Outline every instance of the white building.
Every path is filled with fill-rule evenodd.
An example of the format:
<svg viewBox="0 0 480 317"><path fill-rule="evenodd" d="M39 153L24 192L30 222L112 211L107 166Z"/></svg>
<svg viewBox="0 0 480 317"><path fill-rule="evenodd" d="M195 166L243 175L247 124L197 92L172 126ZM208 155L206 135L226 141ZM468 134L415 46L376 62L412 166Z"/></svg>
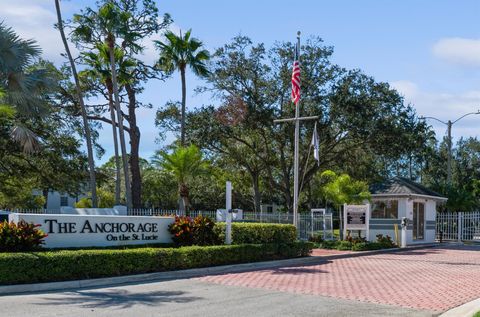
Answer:
<svg viewBox="0 0 480 317"><path fill-rule="evenodd" d="M398 225L399 239L401 239L401 219L405 216L408 220L406 244L431 243L435 242L435 233L437 204L446 202L447 198L443 197L439 194L423 186L408 179L400 177L396 177L383 183L373 185L370 190L372 194L372 198L369 231L369 240L374 242L377 234L389 235L395 240L395 225Z"/></svg>
<svg viewBox="0 0 480 317"><path fill-rule="evenodd" d="M66 193L61 193L57 191L49 191L46 204L46 209L50 211L60 211L60 207L75 207L75 203L76 203L85 195L73 196ZM40 191L34 191L33 193L34 195L43 196L43 193Z"/></svg>
<svg viewBox="0 0 480 317"><path fill-rule="evenodd" d="M261 204L260 207L262 213L275 213L280 212L285 210L284 206L275 204L276 203L273 203L269 204Z"/></svg>

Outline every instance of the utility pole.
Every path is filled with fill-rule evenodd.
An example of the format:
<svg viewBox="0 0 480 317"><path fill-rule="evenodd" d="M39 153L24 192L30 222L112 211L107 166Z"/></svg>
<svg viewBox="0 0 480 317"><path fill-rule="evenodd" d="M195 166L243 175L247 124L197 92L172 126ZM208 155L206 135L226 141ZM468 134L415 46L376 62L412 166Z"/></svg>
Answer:
<svg viewBox="0 0 480 317"><path fill-rule="evenodd" d="M453 121L449 120L446 122L437 118L433 117L419 117L422 119L427 120L425 119L430 119L435 120L443 124L447 125L447 149L448 153L447 162L447 185L451 187L452 179L452 133L451 135L452 126L459 121L464 118L471 115L478 115L480 114L480 110L477 110L477 112L473 112L465 114Z"/></svg>
<svg viewBox="0 0 480 317"><path fill-rule="evenodd" d="M304 117L300 117L300 101L295 105L295 118L282 119L274 120L274 123L279 123L295 121L294 150L294 186L293 209L293 223L295 227L298 227L298 210L299 188L299 148L300 126L300 121L307 120L316 120L320 117L316 116ZM300 52L300 30L297 33L297 48ZM300 58L300 54L298 54L298 59Z"/></svg>

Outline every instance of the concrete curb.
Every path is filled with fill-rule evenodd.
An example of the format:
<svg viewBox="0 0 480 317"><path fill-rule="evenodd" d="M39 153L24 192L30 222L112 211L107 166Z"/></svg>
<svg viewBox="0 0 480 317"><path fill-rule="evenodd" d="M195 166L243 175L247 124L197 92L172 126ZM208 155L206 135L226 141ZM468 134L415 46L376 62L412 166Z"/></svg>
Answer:
<svg viewBox="0 0 480 317"><path fill-rule="evenodd" d="M480 310L480 298L477 299L472 301L464 304L460 306L454 308L440 315L439 317L471 317Z"/></svg>
<svg viewBox="0 0 480 317"><path fill-rule="evenodd" d="M402 252L417 249L431 248L439 245L437 244L430 244L407 247L402 249L397 248L367 251L360 251L353 253L341 254L325 256L315 256L272 261L257 262L200 268L173 271L169 271L113 277L69 281L27 284L8 285L0 286L0 296L28 293L34 293L83 288L94 288L137 283L150 283L167 280L182 279L212 275L231 273L237 273L254 270L273 269L280 267L302 265L306 266L311 265L320 264L330 260L353 257L365 256L386 253Z"/></svg>

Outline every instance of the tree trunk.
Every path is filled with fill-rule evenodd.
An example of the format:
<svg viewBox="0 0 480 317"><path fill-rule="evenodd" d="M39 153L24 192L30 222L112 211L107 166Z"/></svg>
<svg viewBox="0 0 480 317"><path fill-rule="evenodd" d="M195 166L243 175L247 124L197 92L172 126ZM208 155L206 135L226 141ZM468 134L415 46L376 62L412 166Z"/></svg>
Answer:
<svg viewBox="0 0 480 317"><path fill-rule="evenodd" d="M412 156L410 153L409 160L409 179L412 180L413 180L413 170L412 163L413 165L412 160Z"/></svg>
<svg viewBox="0 0 480 317"><path fill-rule="evenodd" d="M77 71L74 60L71 53L64 30L59 0L55 0L56 11L58 23L58 27L66 53L68 57L74 79L77 95L78 103L80 106L83 123L84 127L86 142L88 160L90 181L90 189L92 197L92 207L96 208L98 204L96 189L96 184L95 165L94 161L92 140L90 128L88 124L87 113L84 103L83 96L81 89Z"/></svg>
<svg viewBox="0 0 480 317"><path fill-rule="evenodd" d="M119 205L121 197L120 193L121 181L121 166L118 148L118 143L117 128L116 123L114 106L113 97L113 88L111 87L111 83L107 83L107 87L109 96L109 105L110 115L112 123L112 130L114 145L115 167L116 172L115 187L115 205Z"/></svg>
<svg viewBox="0 0 480 317"><path fill-rule="evenodd" d="M47 188L45 189L43 189L42 194L44 198L45 202L44 205L44 209L47 209L48 207L48 201L49 189Z"/></svg>
<svg viewBox="0 0 480 317"><path fill-rule="evenodd" d="M130 169L132 178L131 182L132 200L133 208L142 208L142 184L140 166L140 159L139 155L140 139L141 135L140 130L137 125L136 116L136 98L135 91L130 84L126 84L125 87L128 95L129 103L128 107L129 113L128 119L130 130L130 145L131 149L130 154Z"/></svg>
<svg viewBox="0 0 480 317"><path fill-rule="evenodd" d="M179 209L181 214L189 216L189 208L188 210L189 204L189 189L187 185L188 184L182 183L179 186L179 194L180 198L179 203Z"/></svg>
<svg viewBox="0 0 480 317"><path fill-rule="evenodd" d="M186 87L185 70L185 66L180 69L181 76L182 88L182 99L181 120L181 147L185 146L185 123L186 103Z"/></svg>
<svg viewBox="0 0 480 317"><path fill-rule="evenodd" d="M119 129L120 142L121 146L122 157L124 177L125 184L126 202L127 208L131 209L132 207L131 191L130 182L130 178L128 164L128 157L126 147L125 136L123 124L123 118L120 104L117 79L116 70L116 65L114 53L115 41L113 34L109 33L107 38L107 42L109 47L110 62L112 77L113 90L115 102L115 106L117 113L117 118Z"/></svg>
<svg viewBox="0 0 480 317"><path fill-rule="evenodd" d="M343 234L343 212L341 204L339 207L339 234L340 240L342 240L344 239Z"/></svg>
<svg viewBox="0 0 480 317"><path fill-rule="evenodd" d="M256 213L259 213L261 210L261 193L259 187L259 176L257 175L252 175L252 180L254 195L254 209Z"/></svg>

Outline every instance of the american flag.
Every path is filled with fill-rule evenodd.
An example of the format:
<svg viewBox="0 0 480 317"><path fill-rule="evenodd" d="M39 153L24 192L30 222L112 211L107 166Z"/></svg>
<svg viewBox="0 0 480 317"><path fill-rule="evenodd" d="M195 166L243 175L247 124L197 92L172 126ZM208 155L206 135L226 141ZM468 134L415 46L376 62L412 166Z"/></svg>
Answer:
<svg viewBox="0 0 480 317"><path fill-rule="evenodd" d="M292 100L295 105L297 105L300 99L300 75L299 54L299 48L297 43L295 50L295 57L293 66L292 79Z"/></svg>

